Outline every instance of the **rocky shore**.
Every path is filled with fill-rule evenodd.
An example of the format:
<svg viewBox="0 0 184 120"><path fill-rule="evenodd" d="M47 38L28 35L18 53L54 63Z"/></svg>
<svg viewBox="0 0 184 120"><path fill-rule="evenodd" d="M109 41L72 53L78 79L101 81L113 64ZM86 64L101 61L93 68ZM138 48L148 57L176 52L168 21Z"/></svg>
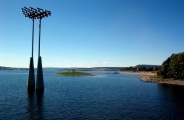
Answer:
<svg viewBox="0 0 184 120"><path fill-rule="evenodd" d="M147 82L153 82L166 84L179 85L183 85L184 87L184 80L180 80L166 79L158 79L157 74L153 72L118 72L121 74L135 74L136 76L137 77L141 79L142 81Z"/></svg>

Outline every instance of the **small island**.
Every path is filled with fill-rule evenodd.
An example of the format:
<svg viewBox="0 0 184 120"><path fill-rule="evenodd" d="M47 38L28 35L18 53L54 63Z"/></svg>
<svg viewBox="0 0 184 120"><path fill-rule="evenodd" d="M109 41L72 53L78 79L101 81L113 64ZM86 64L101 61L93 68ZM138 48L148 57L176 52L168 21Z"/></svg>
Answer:
<svg viewBox="0 0 184 120"><path fill-rule="evenodd" d="M89 73L83 72L79 72L72 69L73 70L68 70L64 72L60 72L56 74L58 75L69 76L97 76Z"/></svg>

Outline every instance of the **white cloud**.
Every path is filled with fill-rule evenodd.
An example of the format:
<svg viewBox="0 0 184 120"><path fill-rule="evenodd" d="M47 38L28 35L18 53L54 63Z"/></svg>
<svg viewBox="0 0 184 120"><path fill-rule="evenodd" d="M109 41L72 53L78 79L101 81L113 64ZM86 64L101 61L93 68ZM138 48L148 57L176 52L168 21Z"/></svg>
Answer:
<svg viewBox="0 0 184 120"><path fill-rule="evenodd" d="M108 64L108 62L103 62L103 64Z"/></svg>
<svg viewBox="0 0 184 120"><path fill-rule="evenodd" d="M98 62L93 62L93 64L96 64Z"/></svg>

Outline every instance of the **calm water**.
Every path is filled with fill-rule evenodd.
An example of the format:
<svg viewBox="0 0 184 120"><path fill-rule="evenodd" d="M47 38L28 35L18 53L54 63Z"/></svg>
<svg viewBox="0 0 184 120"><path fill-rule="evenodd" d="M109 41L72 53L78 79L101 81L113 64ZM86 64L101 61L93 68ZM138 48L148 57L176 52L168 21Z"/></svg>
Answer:
<svg viewBox="0 0 184 120"><path fill-rule="evenodd" d="M28 71L2 71L1 69L0 74L0 120L8 119L6 120L13 119L74 119L144 119L184 119L184 87L172 85L168 85L152 83L147 83L143 82L137 78L132 75L121 75L105 74L108 72L93 71L90 73L101 74L101 76L89 77L78 77L56 76L57 70L48 71L44 70L44 75L45 89L44 93L28 92L26 88L27 76Z"/></svg>

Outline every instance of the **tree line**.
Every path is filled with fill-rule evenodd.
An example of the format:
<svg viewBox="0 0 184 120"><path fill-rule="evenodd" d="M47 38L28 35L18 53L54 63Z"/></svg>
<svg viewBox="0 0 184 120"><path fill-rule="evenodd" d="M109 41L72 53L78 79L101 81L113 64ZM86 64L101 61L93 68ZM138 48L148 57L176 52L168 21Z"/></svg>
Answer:
<svg viewBox="0 0 184 120"><path fill-rule="evenodd" d="M142 66L129 67L125 67L121 68L121 71L156 71L161 67L159 66L152 66L144 65L140 65Z"/></svg>
<svg viewBox="0 0 184 120"><path fill-rule="evenodd" d="M162 76L163 78L167 78L180 79L184 79L184 52L176 54L173 54L164 61L160 68L158 72L157 71L158 76Z"/></svg>

